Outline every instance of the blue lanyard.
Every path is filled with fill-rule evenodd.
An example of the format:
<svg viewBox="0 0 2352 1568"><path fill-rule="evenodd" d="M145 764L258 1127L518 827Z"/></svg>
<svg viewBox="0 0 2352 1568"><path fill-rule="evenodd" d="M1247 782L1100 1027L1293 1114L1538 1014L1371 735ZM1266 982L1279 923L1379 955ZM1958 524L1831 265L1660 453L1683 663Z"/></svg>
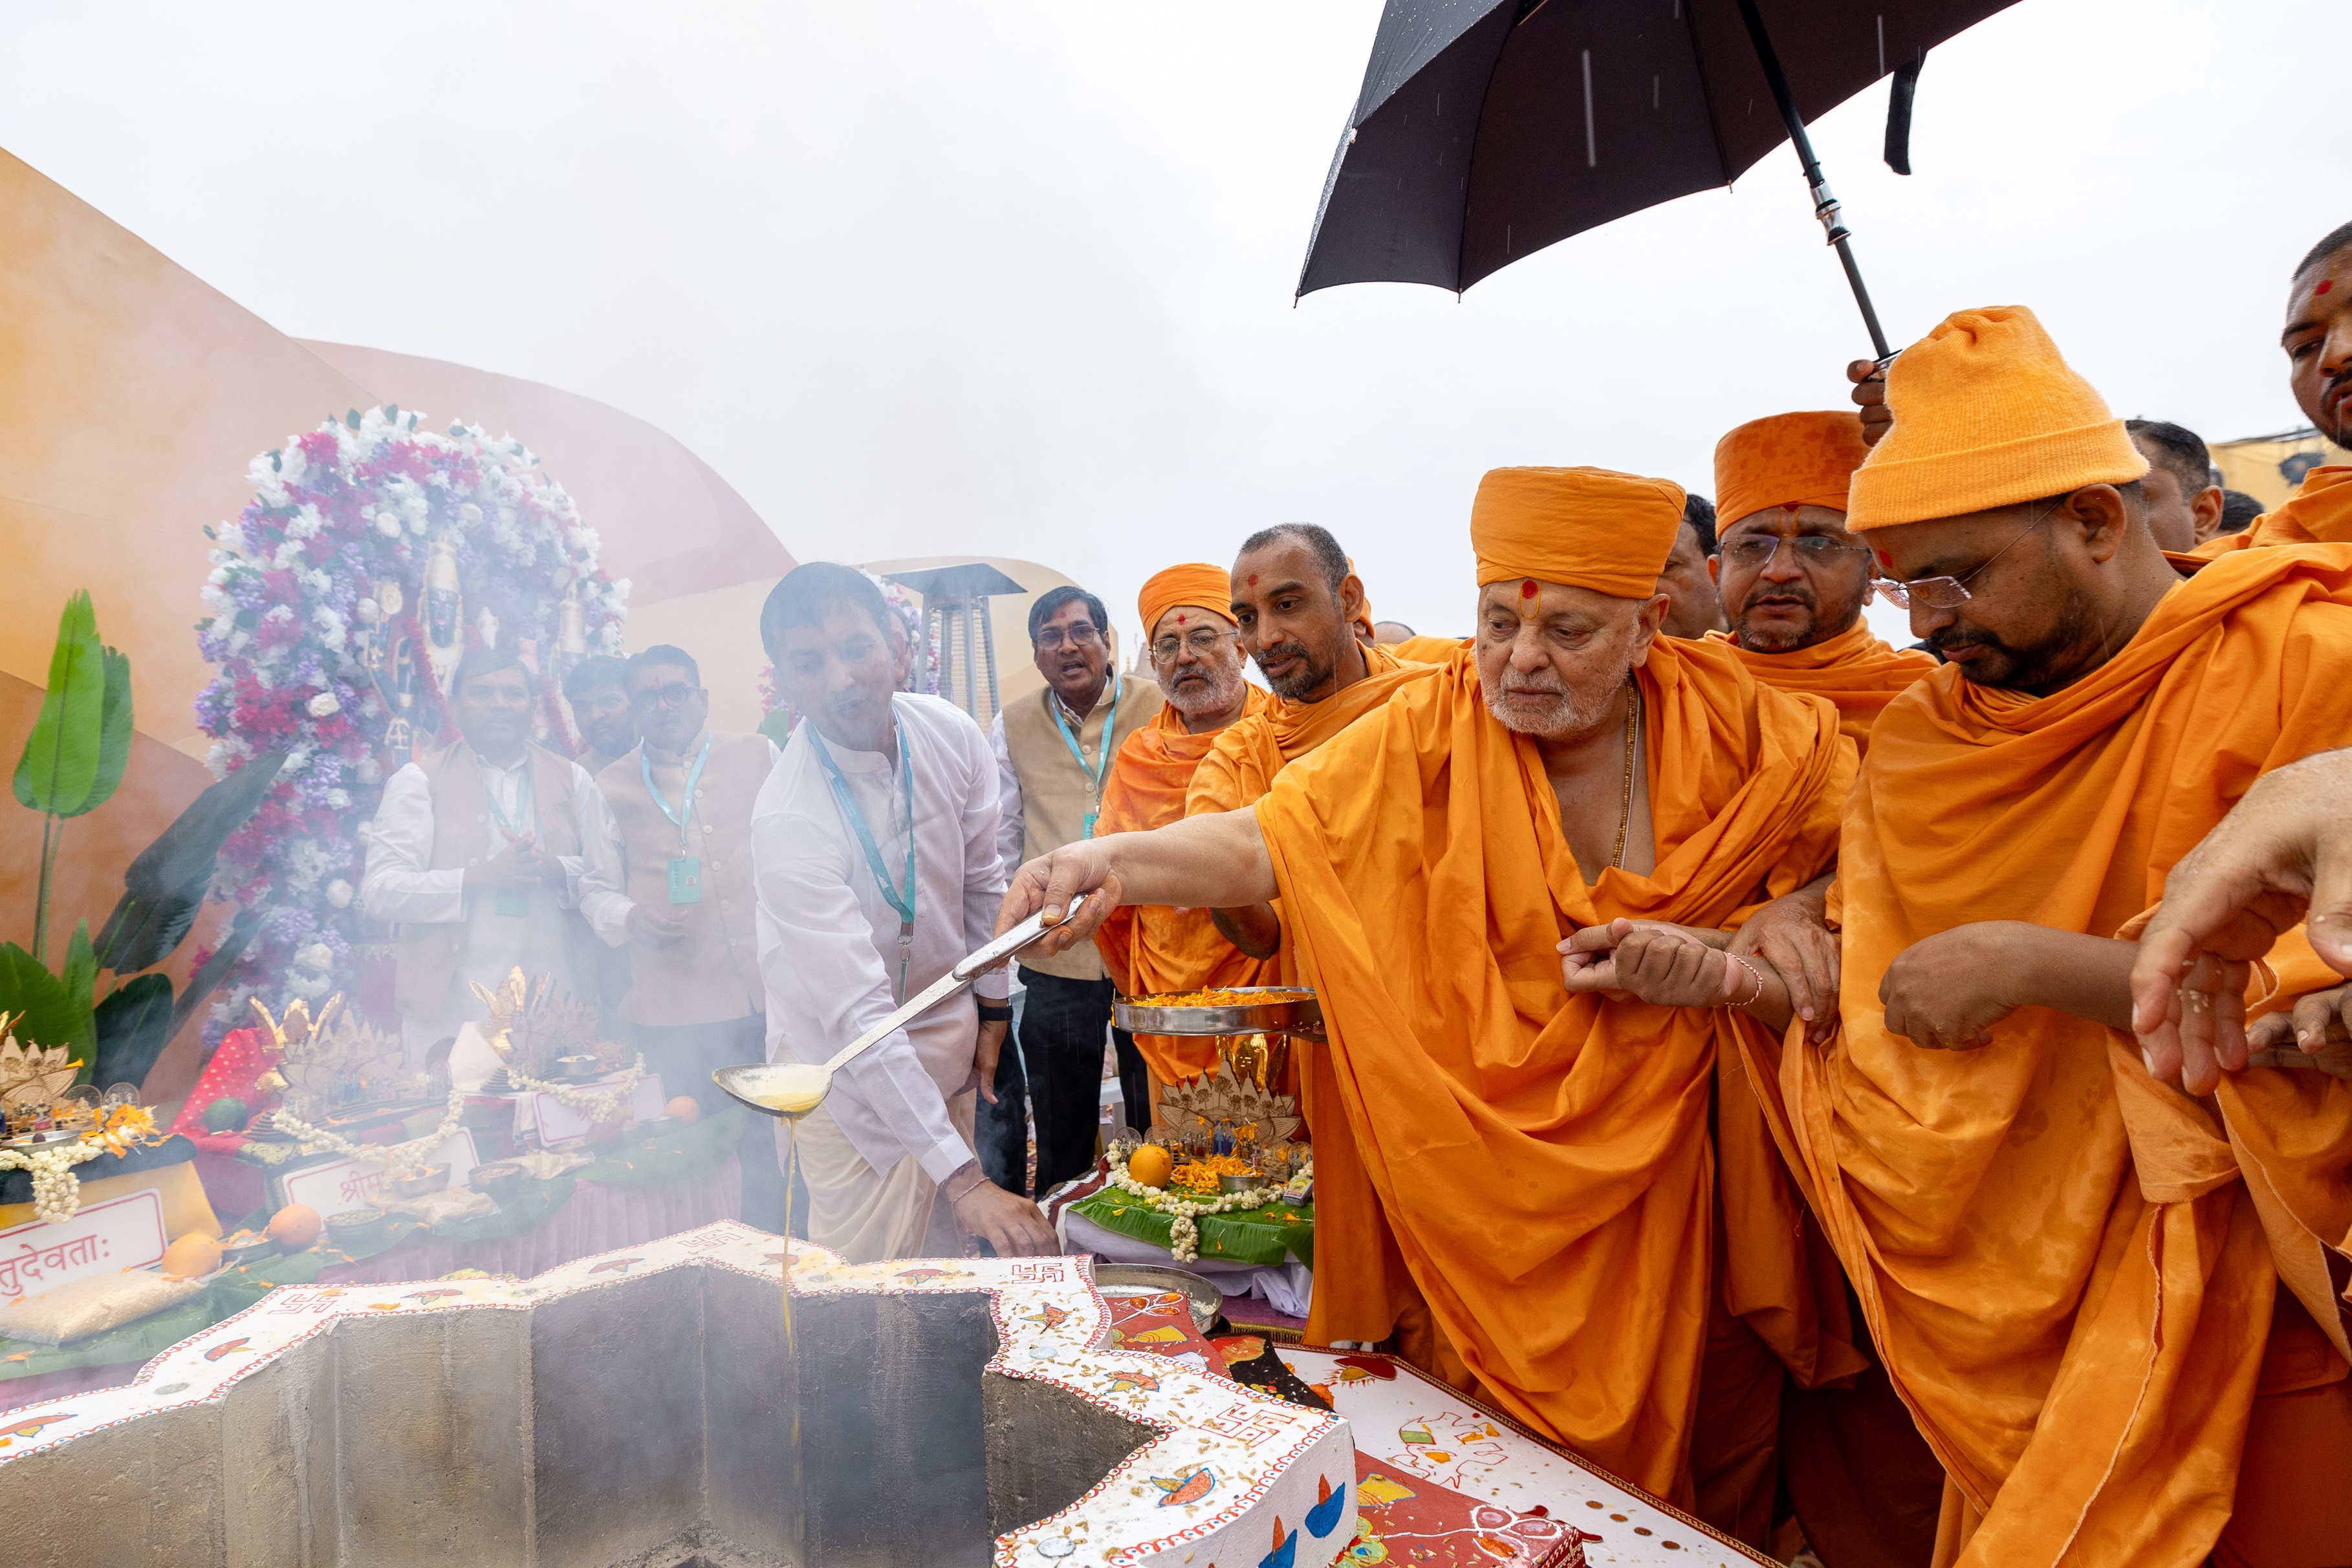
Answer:
<svg viewBox="0 0 2352 1568"><path fill-rule="evenodd" d="M517 808L514 819L510 820L500 805L491 781L485 776L485 792L489 813L503 835L510 841L519 841L525 831L520 825L524 820L536 820L535 800L527 750L517 785Z"/></svg>
<svg viewBox="0 0 2352 1568"><path fill-rule="evenodd" d="M812 723L805 727L841 810L854 830L879 890L901 921L899 978L894 1000L903 1001L916 913L917 894L910 755L903 726L894 716L894 725L899 755L903 808L907 822L907 843L903 876L903 892L894 889L873 833L821 734Z"/></svg>
<svg viewBox="0 0 2352 1568"><path fill-rule="evenodd" d="M1089 770L1078 740L1067 722L1059 696L1049 689L1046 694L1056 727L1081 771L1087 778L1098 805L1103 780L1111 763L1113 751L1113 732L1121 689L1121 676L1114 670L1110 693L1110 710L1107 715L1097 763ZM1087 813L1084 837L1091 838L1097 813Z"/></svg>
<svg viewBox="0 0 2352 1568"><path fill-rule="evenodd" d="M705 743L689 770L684 791L683 816L673 809L653 779L647 750L642 743L639 750L644 786L667 819L679 829L681 849L688 847L688 826L694 814L697 787L710 752L715 736L707 734Z"/></svg>

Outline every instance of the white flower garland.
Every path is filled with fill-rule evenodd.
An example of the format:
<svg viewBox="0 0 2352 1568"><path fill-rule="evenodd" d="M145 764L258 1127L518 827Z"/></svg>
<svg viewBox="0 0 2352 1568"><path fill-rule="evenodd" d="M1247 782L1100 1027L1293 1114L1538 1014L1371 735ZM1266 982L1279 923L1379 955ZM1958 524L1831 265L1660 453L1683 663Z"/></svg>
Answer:
<svg viewBox="0 0 2352 1568"><path fill-rule="evenodd" d="M273 1126L295 1138L300 1144L318 1147L352 1158L383 1161L389 1173L405 1177L421 1172L428 1153L459 1129L465 1106L465 1090L453 1084L442 1122L432 1131L417 1139L393 1145L362 1145L308 1122L282 1109L271 1113Z"/></svg>
<svg viewBox="0 0 2352 1568"><path fill-rule="evenodd" d="M645 1068L641 1054L623 1075L622 1081L597 1094L559 1083L533 1079L509 1067L507 1075L511 1085L522 1090L550 1094L560 1104L588 1121L593 1125L614 1121L630 1100Z"/></svg>
<svg viewBox="0 0 2352 1568"><path fill-rule="evenodd" d="M1180 1263L1198 1258L1199 1234L1196 1217L1265 1206L1279 1197L1283 1184L1259 1186L1210 1199L1196 1200L1176 1196L1172 1191L1151 1188L1130 1177L1123 1159L1110 1169L1108 1183L1149 1207L1171 1216L1171 1252Z"/></svg>
<svg viewBox="0 0 2352 1568"><path fill-rule="evenodd" d="M33 1173L34 1205L37 1216L54 1225L72 1218L79 1210L80 1183L70 1168L97 1156L103 1147L95 1142L76 1142L33 1150L0 1149L0 1171L24 1169Z"/></svg>

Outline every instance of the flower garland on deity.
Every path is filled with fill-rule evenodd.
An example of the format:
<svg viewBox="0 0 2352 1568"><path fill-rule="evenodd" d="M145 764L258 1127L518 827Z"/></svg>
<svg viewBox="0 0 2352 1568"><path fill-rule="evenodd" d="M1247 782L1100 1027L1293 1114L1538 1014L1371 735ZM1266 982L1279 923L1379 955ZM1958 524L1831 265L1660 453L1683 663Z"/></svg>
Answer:
<svg viewBox="0 0 2352 1568"><path fill-rule="evenodd" d="M295 1139L305 1152L324 1150L350 1158L383 1162L390 1175L404 1179L423 1173L428 1154L460 1129L465 1108L466 1091L453 1084L441 1122L430 1132L397 1144L362 1144L309 1122L280 1108L269 1115L274 1130Z"/></svg>
<svg viewBox="0 0 2352 1568"><path fill-rule="evenodd" d="M641 1054L615 1085L593 1092L563 1083L534 1078L509 1065L507 1075L510 1085L521 1090L549 1094L562 1105L594 1125L618 1121L622 1110L627 1106L645 1070Z"/></svg>
<svg viewBox="0 0 2352 1568"><path fill-rule="evenodd" d="M1199 1241L1197 1217L1263 1207L1274 1203L1281 1194L1281 1182L1212 1197L1204 1194L1191 1196L1181 1195L1176 1191L1148 1186L1129 1174L1127 1157L1115 1157L1109 1170L1108 1183L1143 1205L1171 1216L1171 1252L1178 1262L1197 1260Z"/></svg>
<svg viewBox="0 0 2352 1568"><path fill-rule="evenodd" d="M33 1149L0 1148L0 1171L22 1169L32 1173L35 1214L40 1220L56 1225L70 1219L79 1212L81 1182L72 1168L108 1152L121 1158L133 1148L162 1142L150 1110L134 1103L110 1106L96 1114L94 1123L79 1140Z"/></svg>
<svg viewBox="0 0 2352 1568"><path fill-rule="evenodd" d="M443 686L467 646L516 645L544 676L545 726L559 750L570 742L558 685L571 660L619 650L627 583L611 581L598 566L599 538L522 443L462 423L428 430L420 414L392 406L350 413L254 459L247 475L255 493L236 521L207 531L214 542L198 647L218 671L195 705L215 777L279 747L291 751L267 799L222 850L216 896L258 916L258 928L216 994L205 1035L215 1044L257 997L278 1007L352 987L361 915L354 906L363 852L359 828L372 816L389 773L447 731Z"/></svg>

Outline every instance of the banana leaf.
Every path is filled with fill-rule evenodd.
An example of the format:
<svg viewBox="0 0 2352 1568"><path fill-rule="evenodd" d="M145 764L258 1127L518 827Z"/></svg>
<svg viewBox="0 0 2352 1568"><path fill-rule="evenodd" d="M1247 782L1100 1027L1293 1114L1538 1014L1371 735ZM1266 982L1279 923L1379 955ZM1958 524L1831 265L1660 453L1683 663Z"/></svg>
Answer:
<svg viewBox="0 0 2352 1568"><path fill-rule="evenodd" d="M167 1037L176 1035L227 975L260 928L262 908L247 909L238 915L218 946L194 975L173 1005Z"/></svg>
<svg viewBox="0 0 2352 1568"><path fill-rule="evenodd" d="M20 805L49 816L66 817L82 815L108 800L119 785L128 758L132 727L128 658L100 643L89 595L85 590L69 597L61 617L42 708L14 775L14 789Z"/></svg>
<svg viewBox="0 0 2352 1568"><path fill-rule="evenodd" d="M184 940L207 893L220 848L261 804L289 753L283 749L262 755L205 789L131 864L124 874L124 891L101 931L95 946L101 963L119 973L131 973L162 962Z"/></svg>
<svg viewBox="0 0 2352 1568"><path fill-rule="evenodd" d="M135 975L107 996L93 1011L98 1040L89 1081L107 1088L121 1082L142 1084L173 1035L173 993L169 976L159 973Z"/></svg>
<svg viewBox="0 0 2352 1568"><path fill-rule="evenodd" d="M12 942L0 942L0 1012L20 1015L12 1030L21 1044L72 1047L75 1058L88 1067L94 1059L97 1033L89 985L76 991L26 950Z"/></svg>

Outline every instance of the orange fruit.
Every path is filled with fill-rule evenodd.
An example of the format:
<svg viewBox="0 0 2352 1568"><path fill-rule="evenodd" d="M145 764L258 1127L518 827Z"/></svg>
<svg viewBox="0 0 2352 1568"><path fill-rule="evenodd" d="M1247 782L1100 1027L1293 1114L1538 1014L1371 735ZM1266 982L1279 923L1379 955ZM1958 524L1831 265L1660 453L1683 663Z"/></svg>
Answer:
<svg viewBox="0 0 2352 1568"><path fill-rule="evenodd" d="M1164 1188L1171 1176L1173 1168L1171 1157L1167 1150L1157 1145L1144 1144L1136 1149L1129 1158L1128 1170L1130 1178L1142 1185L1152 1188Z"/></svg>
<svg viewBox="0 0 2352 1568"><path fill-rule="evenodd" d="M278 1211L268 1223L267 1233L270 1239L288 1251L299 1251L309 1248L317 1241L323 1229L322 1219L314 1208L304 1205L290 1205Z"/></svg>
<svg viewBox="0 0 2352 1568"><path fill-rule="evenodd" d="M679 1120L682 1123L691 1124L698 1121L701 1113L698 1103L689 1096L682 1095L671 1098L665 1106L666 1113Z"/></svg>
<svg viewBox="0 0 2352 1568"><path fill-rule="evenodd" d="M162 1272L170 1279L191 1279L211 1274L220 1267L223 1255L222 1246L216 1238L196 1232L191 1232L172 1242L162 1258Z"/></svg>

